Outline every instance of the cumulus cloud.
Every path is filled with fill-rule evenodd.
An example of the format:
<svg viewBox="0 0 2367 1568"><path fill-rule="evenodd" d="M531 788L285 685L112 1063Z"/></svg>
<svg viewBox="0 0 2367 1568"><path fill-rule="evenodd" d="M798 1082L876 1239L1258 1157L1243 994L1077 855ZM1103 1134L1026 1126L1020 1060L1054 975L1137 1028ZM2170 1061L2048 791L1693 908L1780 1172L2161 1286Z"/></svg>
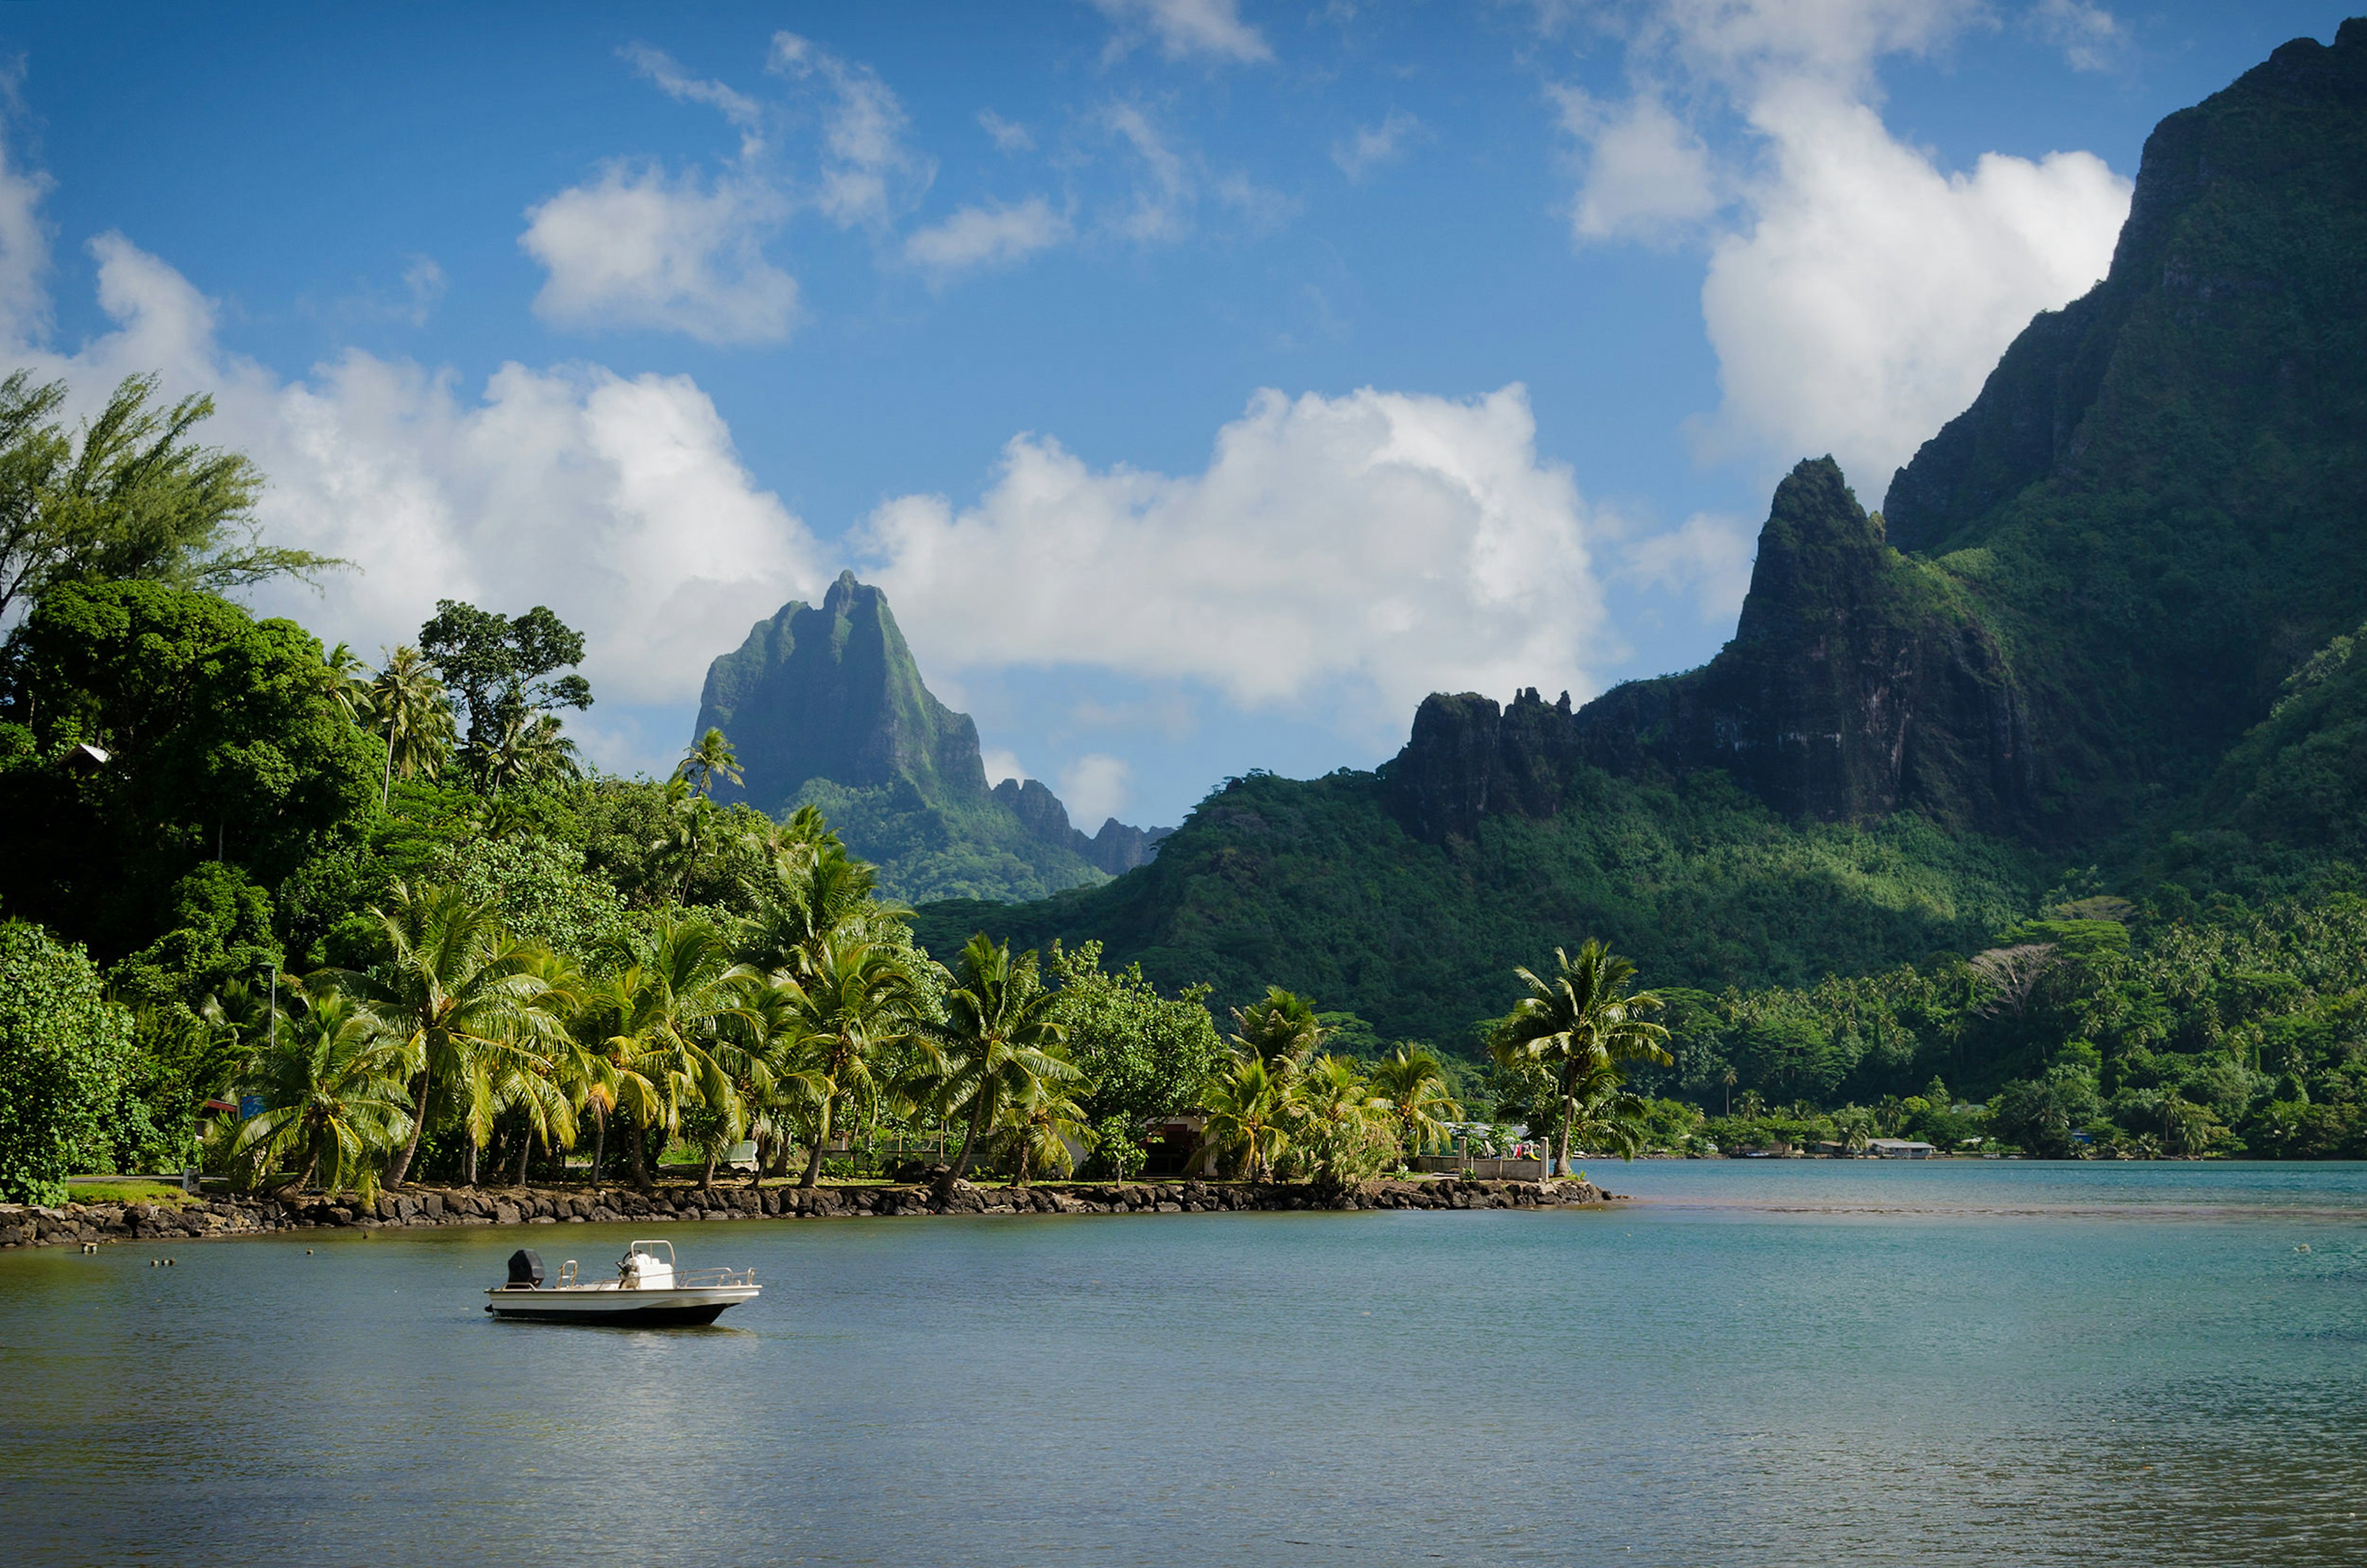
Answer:
<svg viewBox="0 0 2367 1568"><path fill-rule="evenodd" d="M1886 56L1932 52L1988 15L1976 0L1661 0L1625 14L1632 94L1609 106L1568 88L1558 94L1562 128L1575 141L1580 174L1572 225L1579 241L1696 239L1708 249L1703 315L1720 366L1721 408L1695 426L1707 454L1768 460L1832 451L1858 486L1876 491L1921 440L1969 402L2009 341L2037 311L2064 305L2103 274L2127 209L2131 186L2090 152L2058 152L2036 160L1987 153L1968 171L1949 171L1891 135L1880 116L1876 67ZM1701 121L1724 112L1738 117L1746 144L1721 160L1702 137Z"/></svg>
<svg viewBox="0 0 2367 1568"><path fill-rule="evenodd" d="M1023 779L1027 775L1015 754L1007 749L987 748L982 750L981 760L988 783L991 786L1011 779Z"/></svg>
<svg viewBox="0 0 2367 1568"><path fill-rule="evenodd" d="M320 598L298 585L271 584L249 595L260 612L284 615L367 652L413 637L438 598L459 598L514 614L544 603L587 634L586 672L603 703L691 704L719 639L827 582L805 526L747 473L712 402L687 377L621 377L595 366L502 367L473 397L450 374L353 350L289 381L219 344L214 305L170 266L114 233L93 242L100 304L116 326L72 354L17 341L12 361L71 381L85 407L126 374L160 370L168 394L211 391L220 411L203 432L209 441L247 451L270 478L258 514L271 540L352 558L362 570L328 575ZM577 728L595 741L613 731L597 708ZM610 766L670 761L609 754Z"/></svg>
<svg viewBox="0 0 2367 1568"><path fill-rule="evenodd" d="M671 170L656 160L623 158L605 164L595 179L572 186L530 208L520 244L547 272L534 303L537 313L557 325L585 330L622 326L674 331L718 345L777 343L787 339L800 316L797 279L770 257L767 251L799 210L818 212L841 227L880 229L915 205L934 176L934 165L906 144L908 120L899 100L876 72L789 32L780 32L770 42L767 71L821 94L820 137L810 175L803 175L767 140L768 105L725 84L693 76L665 53L638 43L620 52L633 68L674 99L712 107L741 133L738 152L717 166Z"/></svg>
<svg viewBox="0 0 2367 1568"><path fill-rule="evenodd" d="M1713 448L1742 443L1789 456L1831 450L1868 496L1878 493L1916 446L1972 400L2003 349L2038 310L2059 306L2087 290L2105 271L2130 198L2130 184L2090 152L2056 152L2037 161L1985 153L1969 173L1942 174L1923 154L1895 141L1871 107L1806 94L1762 105L1758 115L1776 141L1778 176L1756 196L1750 226L1716 241L1703 294L1704 320L1719 359L1723 408L1706 434Z"/></svg>
<svg viewBox="0 0 2367 1568"><path fill-rule="evenodd" d="M1502 692L1535 682L1591 691L1594 663L1610 652L1601 594L1590 561L1587 512L1567 468L1538 457L1527 392L1516 384L1470 402L1366 389L1336 398L1263 391L1219 434L1205 470L1173 477L1121 466L1096 470L1048 437L1022 434L1008 444L998 477L975 503L957 508L943 496L912 495L881 505L859 536L926 669L1080 665L1206 682L1244 705L1286 705L1321 696L1343 728L1390 734L1422 695L1440 687Z"/></svg>
<svg viewBox="0 0 2367 1568"><path fill-rule="evenodd" d="M46 280L51 260L47 229L40 209L53 182L45 173L18 168L11 148L0 144L0 333L12 341L31 341L46 332L51 319Z"/></svg>
<svg viewBox="0 0 2367 1568"><path fill-rule="evenodd" d="M1144 32L1156 39L1163 55L1175 60L1196 57L1241 62L1270 62L1274 52L1259 30L1240 19L1238 0L1092 0L1096 8L1118 26L1108 51L1112 58L1126 52Z"/></svg>
<svg viewBox="0 0 2367 1568"><path fill-rule="evenodd" d="M1421 121L1411 114L1393 107L1377 126L1355 128L1351 134L1332 143L1330 156L1352 183L1360 183L1371 173L1403 158L1411 141L1424 130Z"/></svg>
<svg viewBox="0 0 2367 1568"><path fill-rule="evenodd" d="M782 193L762 179L730 174L711 180L695 170L673 175L655 164L614 164L595 182L569 188L530 209L520 245L546 269L548 278L533 302L535 312L556 324L582 329L623 325L674 331L715 345L786 340L798 317L798 288L795 278L764 257L764 246L787 219L789 207Z"/></svg>
<svg viewBox="0 0 2367 1568"><path fill-rule="evenodd" d="M1721 206L1708 150L1698 134L1678 118L1654 92L1639 91L1623 105L1606 106L1576 88L1560 88L1554 93L1563 127L1583 149L1580 193L1571 211L1574 231L1582 241L1620 237L1657 243L1694 231Z"/></svg>
<svg viewBox="0 0 2367 1568"><path fill-rule="evenodd" d="M914 231L904 242L905 259L942 278L980 266L1011 264L1065 241L1071 231L1068 219L1037 195L1014 206L965 206L936 225Z"/></svg>
<svg viewBox="0 0 2367 1568"><path fill-rule="evenodd" d="M1125 760L1106 754L1088 753L1061 768L1057 782L1057 791L1073 824L1089 834L1097 831L1101 824L1125 808L1131 800L1133 768Z"/></svg>

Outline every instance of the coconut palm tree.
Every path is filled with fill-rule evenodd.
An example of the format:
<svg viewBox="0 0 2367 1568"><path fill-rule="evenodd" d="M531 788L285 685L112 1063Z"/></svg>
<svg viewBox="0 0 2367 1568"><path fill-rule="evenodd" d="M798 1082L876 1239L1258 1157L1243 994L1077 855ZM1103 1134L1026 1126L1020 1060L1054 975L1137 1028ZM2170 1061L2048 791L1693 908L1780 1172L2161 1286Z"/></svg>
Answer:
<svg viewBox="0 0 2367 1568"><path fill-rule="evenodd" d="M565 736L560 719L549 714L515 713L506 719L497 739L470 758L474 768L488 793L581 776L576 742Z"/></svg>
<svg viewBox="0 0 2367 1568"><path fill-rule="evenodd" d="M1597 1058L1567 1080L1563 1152L1573 1144L1585 1151L1631 1159L1643 1149L1644 1120L1648 1109L1642 1098L1624 1089L1624 1076L1616 1064ZM1561 1174L1569 1174L1566 1156Z"/></svg>
<svg viewBox="0 0 2367 1568"><path fill-rule="evenodd" d="M1591 938L1574 956L1557 949L1555 972L1546 979L1523 967L1514 971L1529 993L1491 1031L1490 1048L1498 1062L1509 1066L1532 1064L1547 1068L1555 1077L1560 1111L1554 1137L1554 1175L1568 1176L1572 1121L1579 1111L1578 1086L1602 1066L1616 1071L1633 1061L1672 1062L1662 1045L1668 1032L1648 1019L1664 1005L1657 993L1632 990L1637 967Z"/></svg>
<svg viewBox="0 0 2367 1568"><path fill-rule="evenodd" d="M709 728L685 752L673 776L692 784L701 796L711 796L713 784L718 776L737 786L745 781L734 750L719 728Z"/></svg>
<svg viewBox="0 0 2367 1568"><path fill-rule="evenodd" d="M579 1033L587 1035L630 1134L637 1181L646 1190L651 1183L644 1131L653 1125L669 1134L678 1130L685 1106L704 1106L722 1120L725 1144L737 1141L745 1126L748 1085L758 1094L771 1091L772 1074L740 1028L750 972L733 965L721 928L704 917L664 916L619 944L620 969L588 996Z"/></svg>
<svg viewBox="0 0 2367 1568"><path fill-rule="evenodd" d="M881 924L908 913L902 906L878 900L876 868L848 855L833 838L810 847L793 843L774 853L767 873L748 888L756 911L742 926L737 947L740 959L753 967L794 978L810 972L831 934L853 928L874 939L885 934Z"/></svg>
<svg viewBox="0 0 2367 1568"><path fill-rule="evenodd" d="M1269 987L1265 996L1244 1010L1232 1010L1236 1032L1229 1038L1236 1053L1257 1055L1278 1079L1286 1082L1318 1051L1329 1032L1319 1019L1312 1002L1279 987Z"/></svg>
<svg viewBox="0 0 2367 1568"><path fill-rule="evenodd" d="M1389 1116L1396 1122L1403 1149L1410 1156L1421 1154L1446 1142L1452 1134L1447 1122L1462 1118L1463 1111L1453 1096L1443 1063L1425 1046L1401 1043L1388 1059L1376 1066L1372 1074L1373 1091L1387 1103Z"/></svg>
<svg viewBox="0 0 2367 1568"><path fill-rule="evenodd" d="M382 810L391 796L391 777L436 776L452 751L455 721L442 682L417 648L408 645L395 649L369 688L367 713L372 731L386 741L387 751L382 785Z"/></svg>
<svg viewBox="0 0 2367 1568"><path fill-rule="evenodd" d="M241 1123L232 1146L234 1166L251 1184L276 1167L291 1171L290 1188L300 1191L317 1180L333 1193L355 1182L367 1197L377 1190L377 1161L410 1135L414 1122L405 1091L404 1054L376 1016L350 998L331 992L287 1020L249 1085L267 1107Z"/></svg>
<svg viewBox="0 0 2367 1568"><path fill-rule="evenodd" d="M369 672L366 664L355 654L348 644L341 641L325 654L320 678L323 693L352 723L363 724L370 715L372 705L372 684L365 678Z"/></svg>
<svg viewBox="0 0 2367 1568"><path fill-rule="evenodd" d="M1066 1175L1074 1168L1073 1145L1084 1144L1092 1134L1084 1111L1069 1092L1072 1081L1036 1077L1028 1078L1005 1106L1002 1115L1016 1157L1015 1185L1027 1188L1036 1169ZM1047 1054L1067 1064L1068 1060L1064 1048L1053 1047Z"/></svg>
<svg viewBox="0 0 2367 1568"><path fill-rule="evenodd" d="M386 908L370 909L391 948L391 958L370 972L332 971L324 978L368 1008L400 1045L414 1100L407 1140L388 1170L387 1186L402 1186L430 1111L431 1094L442 1089L447 1106L457 1101L472 1147L481 1146L495 1109L494 1088L511 1070L540 1060L539 1047L559 1036L558 1021L544 1002L549 985L539 973L538 950L510 936L499 924L493 903L475 903L457 887L411 887L398 880Z"/></svg>
<svg viewBox="0 0 2367 1568"><path fill-rule="evenodd" d="M1082 1073L1054 1052L1066 1042L1066 1028L1051 1017L1054 995L1041 986L1032 951L1014 963L1006 944L997 944L980 932L966 944L945 999L946 1020L926 1026L946 1050L946 1074L939 1091L943 1105L966 1111L964 1143L952 1172L957 1179L967 1175L979 1140L1006 1104L1036 1093L1038 1082L1081 1082Z"/></svg>
<svg viewBox="0 0 2367 1568"><path fill-rule="evenodd" d="M1289 1145L1289 1108L1285 1086L1261 1056L1245 1052L1235 1055L1228 1066L1216 1075L1204 1097L1206 1117L1203 1137L1222 1154L1238 1156L1240 1173L1247 1179L1267 1179Z"/></svg>
<svg viewBox="0 0 2367 1568"><path fill-rule="evenodd" d="M1329 1054L1306 1064L1285 1094L1285 1112L1292 1140L1299 1146L1318 1180L1338 1181L1354 1166L1375 1159L1392 1110L1387 1100L1376 1093L1354 1058Z"/></svg>
<svg viewBox="0 0 2367 1568"><path fill-rule="evenodd" d="M842 1108L866 1101L879 1092L878 1069L888 1052L910 1036L918 1023L916 985L903 954L852 930L827 933L800 978L782 983L791 1065L781 1076L782 1086L809 1109L812 1148L799 1186L810 1190L818 1185L823 1156Z"/></svg>

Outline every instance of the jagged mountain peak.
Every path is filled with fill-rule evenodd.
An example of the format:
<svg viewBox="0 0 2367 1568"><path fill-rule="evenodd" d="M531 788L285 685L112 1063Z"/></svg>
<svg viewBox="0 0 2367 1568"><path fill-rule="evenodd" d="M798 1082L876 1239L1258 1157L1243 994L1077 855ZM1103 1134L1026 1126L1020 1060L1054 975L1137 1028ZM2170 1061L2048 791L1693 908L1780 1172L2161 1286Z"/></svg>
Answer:
<svg viewBox="0 0 2367 1568"><path fill-rule="evenodd" d="M747 802L776 817L808 802L822 805L852 849L881 865L884 885L900 897L1036 897L1144 864L1163 835L1110 821L1093 838L1073 829L1059 798L1036 780L989 789L974 720L946 706L929 691L882 591L845 570L830 584L816 605L795 600L753 627L740 648L713 660L693 734L718 728L731 740L745 777L742 786L717 780L718 799Z"/></svg>

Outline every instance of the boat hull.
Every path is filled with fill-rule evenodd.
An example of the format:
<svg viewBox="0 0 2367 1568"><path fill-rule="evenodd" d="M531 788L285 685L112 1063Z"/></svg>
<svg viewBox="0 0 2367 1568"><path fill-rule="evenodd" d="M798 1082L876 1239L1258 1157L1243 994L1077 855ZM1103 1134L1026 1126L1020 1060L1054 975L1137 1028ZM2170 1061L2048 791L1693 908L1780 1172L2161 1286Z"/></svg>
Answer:
<svg viewBox="0 0 2367 1568"><path fill-rule="evenodd" d="M678 1326L713 1324L725 1310L757 1296L756 1286L672 1291L558 1290L498 1290L488 1292L487 1312L500 1319L527 1322L638 1326Z"/></svg>

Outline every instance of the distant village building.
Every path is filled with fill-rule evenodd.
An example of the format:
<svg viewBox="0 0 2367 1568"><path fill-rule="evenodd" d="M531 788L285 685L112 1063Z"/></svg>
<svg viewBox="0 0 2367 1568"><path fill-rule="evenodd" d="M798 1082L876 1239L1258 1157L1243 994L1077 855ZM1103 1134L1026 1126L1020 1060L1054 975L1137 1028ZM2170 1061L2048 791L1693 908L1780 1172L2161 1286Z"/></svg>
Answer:
<svg viewBox="0 0 2367 1568"><path fill-rule="evenodd" d="M1890 1138L1875 1138L1868 1141L1867 1151L1875 1157L1891 1158L1933 1158L1939 1152L1934 1145L1924 1142Z"/></svg>

